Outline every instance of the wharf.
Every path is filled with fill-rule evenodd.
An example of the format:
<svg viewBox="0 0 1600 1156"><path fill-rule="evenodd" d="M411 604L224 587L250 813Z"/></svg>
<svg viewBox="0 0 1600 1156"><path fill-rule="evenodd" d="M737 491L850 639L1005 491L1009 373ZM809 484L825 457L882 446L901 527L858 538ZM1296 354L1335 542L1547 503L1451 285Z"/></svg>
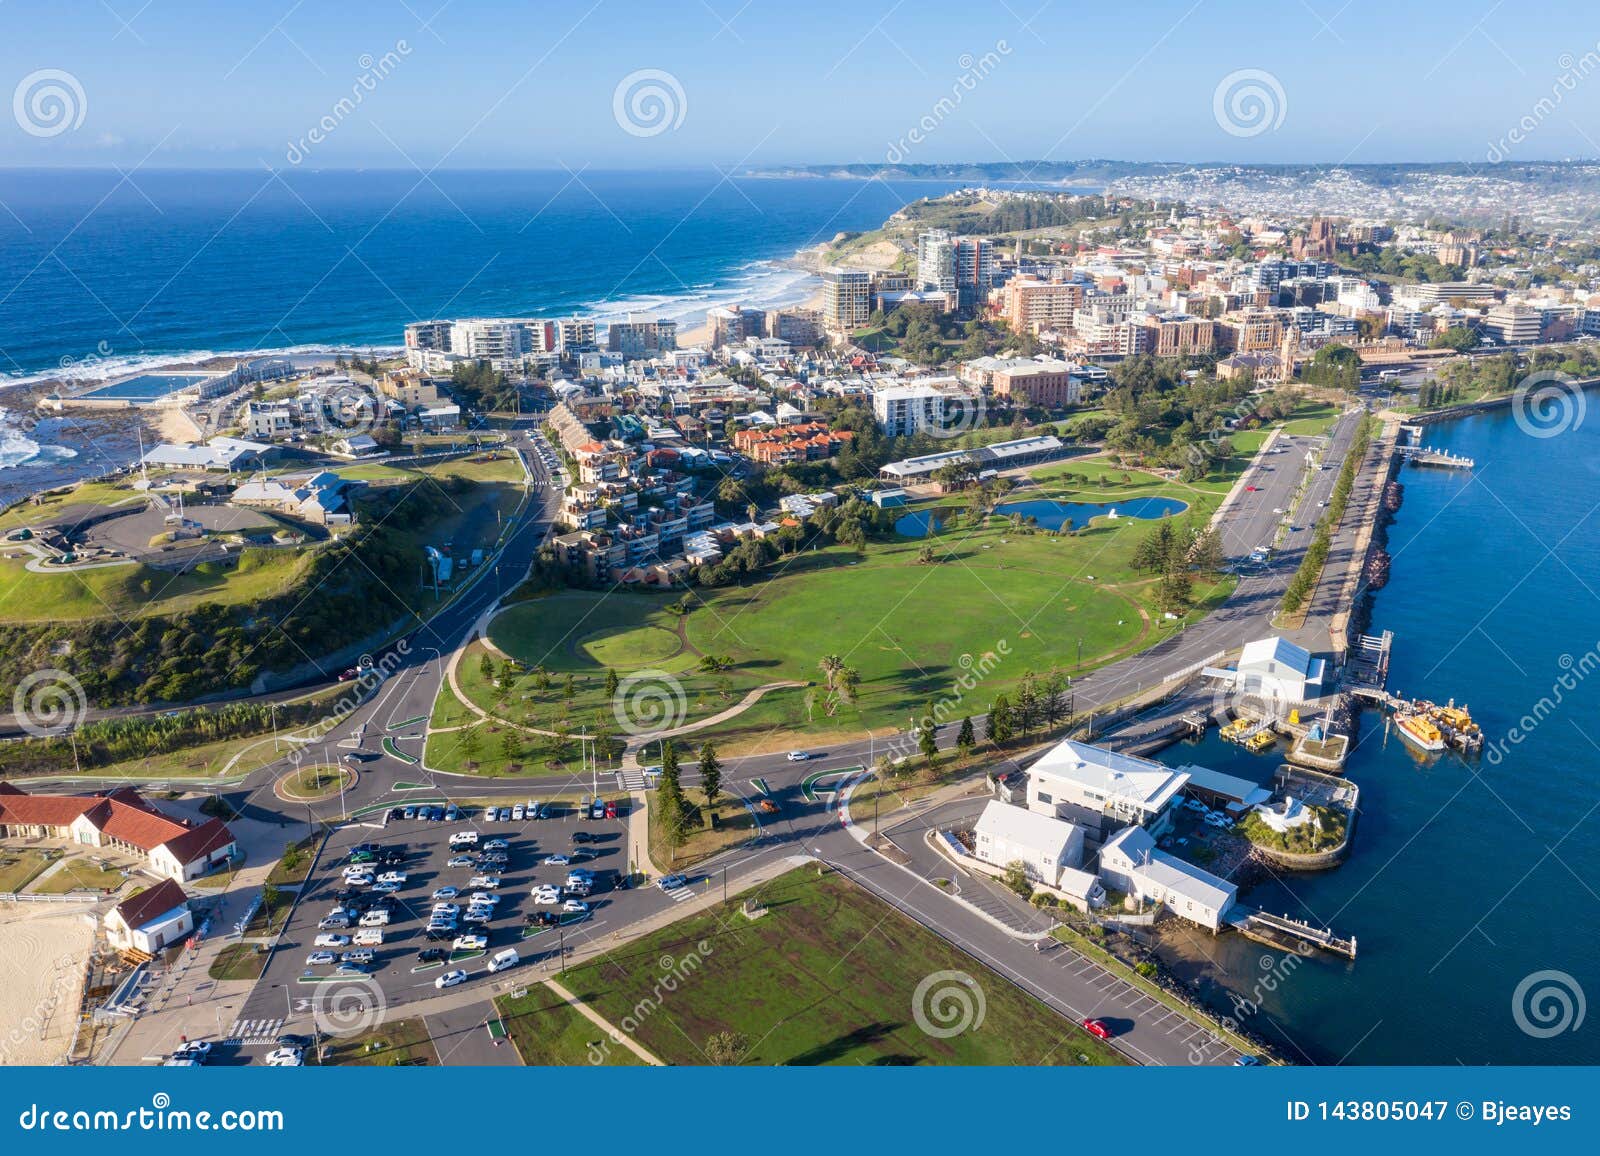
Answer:
<svg viewBox="0 0 1600 1156"><path fill-rule="evenodd" d="M1314 948L1355 960L1357 952L1357 940L1353 937L1346 939L1335 935L1330 929L1320 928L1287 916L1237 908L1227 916L1230 925L1246 937L1269 946L1304 954Z"/></svg>

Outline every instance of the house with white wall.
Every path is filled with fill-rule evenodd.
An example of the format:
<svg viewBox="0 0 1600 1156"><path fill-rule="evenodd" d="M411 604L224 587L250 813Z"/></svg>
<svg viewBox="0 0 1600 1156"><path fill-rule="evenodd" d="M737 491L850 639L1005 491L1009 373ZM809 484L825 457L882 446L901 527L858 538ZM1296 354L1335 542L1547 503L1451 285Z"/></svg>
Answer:
<svg viewBox="0 0 1600 1156"><path fill-rule="evenodd" d="M195 925L187 896L180 885L168 878L124 900L105 914L104 921L108 941L114 949L153 956L162 949L183 941L193 930Z"/></svg>
<svg viewBox="0 0 1600 1156"><path fill-rule="evenodd" d="M1130 826L1122 830L1100 850L1099 875L1108 886L1147 902L1161 904L1173 913L1216 932L1237 898L1237 886L1194 865L1158 849L1154 837L1143 827Z"/></svg>
<svg viewBox="0 0 1600 1156"><path fill-rule="evenodd" d="M1136 825L1160 834L1170 823L1170 816L1188 779L1188 773L1142 758L1071 740L1064 740L1028 768L1027 806L1031 811L1095 828L1090 834L1109 834L1120 825Z"/></svg>

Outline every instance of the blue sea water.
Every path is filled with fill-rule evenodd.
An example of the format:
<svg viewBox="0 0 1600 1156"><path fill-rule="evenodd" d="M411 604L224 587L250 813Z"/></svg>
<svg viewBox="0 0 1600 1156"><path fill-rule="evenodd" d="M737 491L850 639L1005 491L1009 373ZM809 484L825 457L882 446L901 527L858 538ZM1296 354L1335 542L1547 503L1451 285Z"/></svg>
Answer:
<svg viewBox="0 0 1600 1156"><path fill-rule="evenodd" d="M634 312L696 324L714 304L794 304L810 294L816 281L793 263L794 253L846 231L874 228L907 202L953 188L940 182L736 178L711 170L655 172L504 172L184 171L140 170L124 175L108 170L0 170L0 385L98 380L218 354L397 347L407 321L442 316L584 314L606 319ZM37 424L0 392L0 502L122 463L135 453L136 440L126 423L79 413Z"/></svg>
<svg viewBox="0 0 1600 1156"><path fill-rule="evenodd" d="M180 355L321 346L398 346L405 322L438 316L591 314L603 317L639 312L693 321L718 302L796 302L815 284L786 262L798 251L844 231L874 228L906 202L954 187L936 182L885 183L847 180L731 178L712 170L653 172L366 172L326 171L112 172L59 170L0 172L0 324L0 373L14 380L42 375L94 374Z"/></svg>
<svg viewBox="0 0 1600 1156"><path fill-rule="evenodd" d="M1403 469L1404 501L1391 530L1392 577L1374 599L1371 627L1396 633L1389 688L1408 695L1468 704L1486 734L1486 754L1422 756L1368 712L1345 773L1362 788L1361 810L1349 861L1329 873L1282 875L1250 890L1242 901L1358 937L1359 955L1353 964L1323 957L1301 965L1272 991L1262 990L1277 955L1236 936L1199 936L1174 952L1173 963L1211 985L1218 1007L1232 1009L1229 991L1260 1004L1262 1011L1240 1017L1301 1060L1358 1064L1592 1064L1600 1061L1600 1034L1588 1002L1600 997L1595 927L1600 918L1600 597L1600 421L1543 440L1527 435L1505 411L1429 429L1429 442L1476 459L1473 472ZM1200 744L1174 746L1160 756L1169 764L1200 763L1266 782L1278 760L1247 754L1212 737Z"/></svg>

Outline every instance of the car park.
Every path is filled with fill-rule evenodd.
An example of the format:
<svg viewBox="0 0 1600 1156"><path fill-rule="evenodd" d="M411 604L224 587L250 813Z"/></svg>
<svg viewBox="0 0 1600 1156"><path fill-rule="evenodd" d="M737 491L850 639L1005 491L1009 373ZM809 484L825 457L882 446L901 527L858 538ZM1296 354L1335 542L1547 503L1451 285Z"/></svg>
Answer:
<svg viewBox="0 0 1600 1156"><path fill-rule="evenodd" d="M336 933L326 933L317 935L312 946L319 948L343 948L349 946L351 941L349 936Z"/></svg>
<svg viewBox="0 0 1600 1156"><path fill-rule="evenodd" d="M455 986L466 981L469 974L464 970L457 969L446 973L435 980L435 989L443 989Z"/></svg>
<svg viewBox="0 0 1600 1156"><path fill-rule="evenodd" d="M335 957L332 951L320 950L308 954L305 961L307 966L315 966L330 965L335 962Z"/></svg>

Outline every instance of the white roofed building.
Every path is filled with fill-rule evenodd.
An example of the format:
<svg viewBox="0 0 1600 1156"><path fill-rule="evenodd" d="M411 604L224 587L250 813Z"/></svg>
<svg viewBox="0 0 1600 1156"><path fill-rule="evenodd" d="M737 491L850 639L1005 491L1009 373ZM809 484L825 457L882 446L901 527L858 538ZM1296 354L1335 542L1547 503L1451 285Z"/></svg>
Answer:
<svg viewBox="0 0 1600 1156"><path fill-rule="evenodd" d="M1170 814L1190 776L1186 773L1153 761L1066 739L1028 768L1027 806L1031 811L1091 826L1097 836L1124 825L1142 826L1158 833L1170 822Z"/></svg>
<svg viewBox="0 0 1600 1156"><path fill-rule="evenodd" d="M986 805L974 828L974 854L977 859L1003 869L1013 862L1022 863L1030 880L1052 888L1060 887L1063 870L1078 868L1083 859L1084 830L1072 823L994 799Z"/></svg>
<svg viewBox="0 0 1600 1156"><path fill-rule="evenodd" d="M1150 832L1140 827L1127 827L1101 848L1099 861L1100 877L1110 886L1144 901L1162 904L1176 914L1214 931L1218 930L1237 897L1237 886L1198 867L1158 849Z"/></svg>
<svg viewBox="0 0 1600 1156"><path fill-rule="evenodd" d="M1284 714L1299 704L1312 702L1323 696L1326 671L1325 659L1313 657L1309 652L1277 635L1246 643L1233 670L1205 669L1204 674L1227 685L1234 693L1258 698L1274 705L1276 714Z"/></svg>

